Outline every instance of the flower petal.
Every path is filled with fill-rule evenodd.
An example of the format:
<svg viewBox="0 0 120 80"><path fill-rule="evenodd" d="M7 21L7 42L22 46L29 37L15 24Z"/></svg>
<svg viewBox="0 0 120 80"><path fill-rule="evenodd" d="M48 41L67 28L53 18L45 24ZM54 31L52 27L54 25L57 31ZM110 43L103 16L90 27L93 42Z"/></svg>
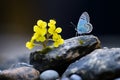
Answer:
<svg viewBox="0 0 120 80"><path fill-rule="evenodd" d="M56 28L55 32L60 33L62 32L62 28L58 27L59 28Z"/></svg>
<svg viewBox="0 0 120 80"><path fill-rule="evenodd" d="M31 42L28 42L27 41L26 46L28 49L32 49L34 46L35 45Z"/></svg>

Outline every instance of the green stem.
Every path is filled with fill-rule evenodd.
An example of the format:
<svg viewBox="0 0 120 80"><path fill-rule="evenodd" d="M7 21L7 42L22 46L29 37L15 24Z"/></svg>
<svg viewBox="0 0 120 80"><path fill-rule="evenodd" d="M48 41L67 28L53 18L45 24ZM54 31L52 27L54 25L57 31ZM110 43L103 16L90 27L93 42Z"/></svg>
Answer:
<svg viewBox="0 0 120 80"><path fill-rule="evenodd" d="M43 43L43 48L44 50L47 46L47 45L49 38L50 37L48 33L47 32L46 39Z"/></svg>
<svg viewBox="0 0 120 80"><path fill-rule="evenodd" d="M46 45L48 42L49 38L49 34L47 32L46 39Z"/></svg>
<svg viewBox="0 0 120 80"><path fill-rule="evenodd" d="M42 46L43 44L43 49L47 48L46 47L46 43L44 41L43 43Z"/></svg>
<svg viewBox="0 0 120 80"><path fill-rule="evenodd" d="M46 36L46 40L44 41L42 45L43 45L43 49L45 49L47 46L49 39L51 35L47 32Z"/></svg>

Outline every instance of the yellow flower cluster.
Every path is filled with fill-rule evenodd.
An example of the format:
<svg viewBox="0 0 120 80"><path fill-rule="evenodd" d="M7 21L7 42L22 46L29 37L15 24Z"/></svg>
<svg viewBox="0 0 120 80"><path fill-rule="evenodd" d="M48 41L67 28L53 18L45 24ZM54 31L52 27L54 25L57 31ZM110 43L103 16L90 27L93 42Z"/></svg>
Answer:
<svg viewBox="0 0 120 80"><path fill-rule="evenodd" d="M55 23L56 25L56 21L54 20L50 20L48 24L49 28L48 31L52 36L52 40L53 38L54 44L53 43L54 47L58 47L60 45L64 43L64 41L61 36L61 35L58 34L62 32L62 30L59 26L57 29Z"/></svg>
<svg viewBox="0 0 120 80"><path fill-rule="evenodd" d="M36 45L38 45L34 43L36 42L34 41L42 43L43 48L46 48L47 46L47 42L52 39L54 41L53 46L55 47L59 47L60 44L61 46L64 42L64 41L59 33L63 32L62 31L62 29L60 27L56 28L56 21L52 19L51 19L47 25L47 22L46 22L42 20L38 20L37 22L37 26L36 24L33 28L34 33L31 39L31 40L26 43L26 47L29 49L31 49ZM47 26L48 24L48 28Z"/></svg>

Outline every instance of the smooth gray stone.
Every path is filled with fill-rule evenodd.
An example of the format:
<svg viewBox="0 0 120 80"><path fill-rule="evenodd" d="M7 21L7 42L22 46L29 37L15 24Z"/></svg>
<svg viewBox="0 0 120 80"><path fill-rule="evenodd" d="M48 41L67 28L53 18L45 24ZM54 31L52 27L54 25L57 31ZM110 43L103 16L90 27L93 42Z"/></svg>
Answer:
<svg viewBox="0 0 120 80"><path fill-rule="evenodd" d="M76 74L74 74L70 76L70 80L82 80L80 76Z"/></svg>
<svg viewBox="0 0 120 80"><path fill-rule="evenodd" d="M40 79L43 80L55 80L59 78L59 74L54 70L47 70L43 72L40 74Z"/></svg>
<svg viewBox="0 0 120 80"><path fill-rule="evenodd" d="M60 80L71 80L68 78L63 78Z"/></svg>

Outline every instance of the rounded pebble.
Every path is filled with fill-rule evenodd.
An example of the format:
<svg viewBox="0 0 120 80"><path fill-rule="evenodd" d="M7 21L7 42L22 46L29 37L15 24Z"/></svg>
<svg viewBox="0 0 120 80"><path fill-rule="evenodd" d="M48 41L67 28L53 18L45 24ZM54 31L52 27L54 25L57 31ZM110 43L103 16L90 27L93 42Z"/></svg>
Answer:
<svg viewBox="0 0 120 80"><path fill-rule="evenodd" d="M40 74L40 79L43 80L55 80L59 78L59 76L58 72L57 72L54 70L47 70L43 72Z"/></svg>
<svg viewBox="0 0 120 80"><path fill-rule="evenodd" d="M60 80L70 80L70 79L66 77L67 78L63 78Z"/></svg>
<svg viewBox="0 0 120 80"><path fill-rule="evenodd" d="M75 74L74 74L70 76L70 80L82 80L82 79L79 75Z"/></svg>
<svg viewBox="0 0 120 80"><path fill-rule="evenodd" d="M120 80L120 78L115 78L117 79L113 79L116 80Z"/></svg>

